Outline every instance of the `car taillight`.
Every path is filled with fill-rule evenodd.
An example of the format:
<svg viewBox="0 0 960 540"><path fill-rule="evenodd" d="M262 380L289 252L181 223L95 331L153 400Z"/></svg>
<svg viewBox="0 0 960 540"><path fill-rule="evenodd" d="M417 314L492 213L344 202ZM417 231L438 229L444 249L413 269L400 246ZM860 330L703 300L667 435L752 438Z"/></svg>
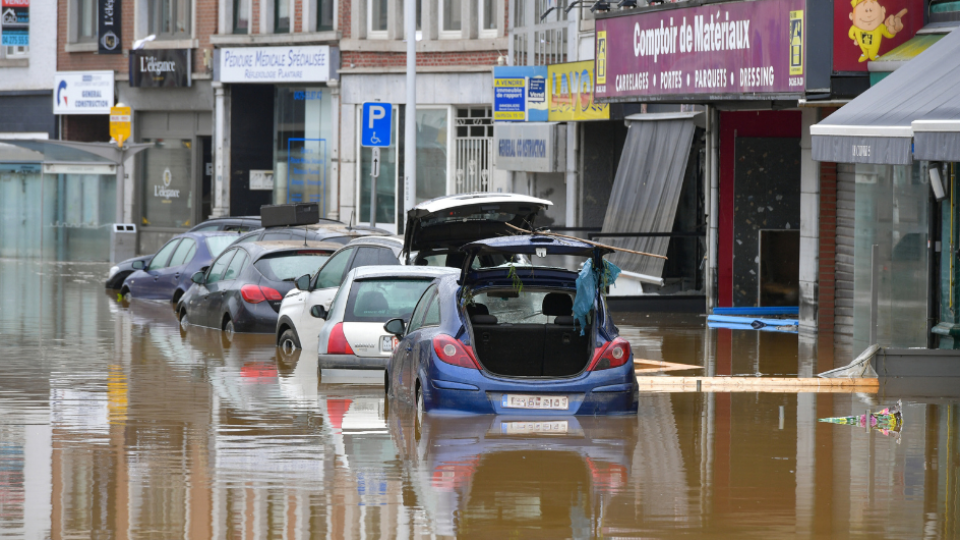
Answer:
<svg viewBox="0 0 960 540"><path fill-rule="evenodd" d="M433 347L439 359L446 363L457 366L472 369L480 369L480 368L475 358L471 347L465 345L459 341L448 335L440 334L433 338Z"/></svg>
<svg viewBox="0 0 960 540"><path fill-rule="evenodd" d="M350 345L347 341L343 329L343 323L337 323L332 329L328 341L327 354L355 354Z"/></svg>
<svg viewBox="0 0 960 540"><path fill-rule="evenodd" d="M593 359L590 366L589 371L597 371L614 368L624 365L629 359L631 355L631 347L627 340L618 337L611 342L606 343L603 347L597 348Z"/></svg>
<svg viewBox="0 0 960 540"><path fill-rule="evenodd" d="M240 291L243 299L247 302L253 304L257 304L266 301L280 301L283 297L278 291L270 287L249 284L243 286Z"/></svg>

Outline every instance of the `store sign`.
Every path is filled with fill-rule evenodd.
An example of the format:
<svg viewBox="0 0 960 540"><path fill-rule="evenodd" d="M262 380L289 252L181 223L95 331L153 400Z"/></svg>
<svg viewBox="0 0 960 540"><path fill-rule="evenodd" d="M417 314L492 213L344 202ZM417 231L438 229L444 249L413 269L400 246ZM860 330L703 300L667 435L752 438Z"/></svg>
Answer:
<svg viewBox="0 0 960 540"><path fill-rule="evenodd" d="M0 3L0 43L3 46L29 46L29 0L3 0Z"/></svg>
<svg viewBox="0 0 960 540"><path fill-rule="evenodd" d="M162 177L162 185L153 185L153 193L154 197L164 199L165 202L169 202L169 199L180 198L180 189L169 189L172 182L172 171L167 167L163 172Z"/></svg>
<svg viewBox="0 0 960 540"><path fill-rule="evenodd" d="M219 49L218 81L230 83L285 83L308 82L325 82L329 80L335 68L331 56L331 48L327 46L291 46L289 47L225 48Z"/></svg>
<svg viewBox="0 0 960 540"><path fill-rule="evenodd" d="M912 38L924 25L924 14L925 8L923 0L838 0L833 3L834 8L833 39L833 71L852 71L867 72L867 61L874 60Z"/></svg>
<svg viewBox="0 0 960 540"><path fill-rule="evenodd" d="M147 50L131 50L129 56L130 87L188 87L192 85L191 74L191 55L189 49L151 49Z"/></svg>
<svg viewBox="0 0 960 540"><path fill-rule="evenodd" d="M121 39L122 31L121 0L98 0L98 54L122 54L123 51Z"/></svg>
<svg viewBox="0 0 960 540"><path fill-rule="evenodd" d="M547 70L542 66L530 67L508 66L495 66L494 71L494 121L546 121L548 117L546 92Z"/></svg>
<svg viewBox="0 0 960 540"><path fill-rule="evenodd" d="M594 60L552 65L548 66L548 97L549 121L607 120L610 116L608 104L596 102L594 98L595 79L594 72Z"/></svg>
<svg viewBox="0 0 960 540"><path fill-rule="evenodd" d="M747 98L798 95L805 89L805 35L803 27L804 0L758 0L657 11L596 20L596 98L602 101L625 101L641 98L648 100L707 95L713 98Z"/></svg>
<svg viewBox="0 0 960 540"><path fill-rule="evenodd" d="M55 74L53 99L54 103L54 114L109 114L111 108L114 104L114 71L95 71L93 72L59 72Z"/></svg>
<svg viewBox="0 0 960 540"><path fill-rule="evenodd" d="M544 172L561 172L564 166L558 162L557 157L566 154L562 149L558 149L557 124L553 123L496 123L494 130L494 147L497 169L509 171Z"/></svg>

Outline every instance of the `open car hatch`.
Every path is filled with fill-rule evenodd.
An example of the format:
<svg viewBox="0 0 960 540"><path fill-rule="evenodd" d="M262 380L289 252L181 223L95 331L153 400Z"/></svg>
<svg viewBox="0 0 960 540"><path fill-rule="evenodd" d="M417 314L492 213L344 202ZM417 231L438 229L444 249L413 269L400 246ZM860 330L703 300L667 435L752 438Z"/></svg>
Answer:
<svg viewBox="0 0 960 540"><path fill-rule="evenodd" d="M539 213L552 204L550 201L529 196L513 194L479 193L442 197L421 203L409 211L405 231L403 253L407 256L414 252L424 255L456 252L463 245L473 241L516 233L507 224L529 230Z"/></svg>
<svg viewBox="0 0 960 540"><path fill-rule="evenodd" d="M465 283L468 273L477 269L475 261L485 255L499 255L507 259L514 255L524 255L536 265L536 260L550 255L583 257L585 258L600 257L613 252L610 248L600 247L577 240L537 234L517 234L509 236L503 236L475 241L462 246L461 251L467 254L461 272L460 283Z"/></svg>

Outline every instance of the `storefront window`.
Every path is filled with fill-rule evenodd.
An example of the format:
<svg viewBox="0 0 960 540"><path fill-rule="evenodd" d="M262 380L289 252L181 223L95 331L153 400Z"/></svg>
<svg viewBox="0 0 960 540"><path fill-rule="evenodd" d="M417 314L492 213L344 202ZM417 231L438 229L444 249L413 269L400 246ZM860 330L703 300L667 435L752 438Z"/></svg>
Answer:
<svg viewBox="0 0 960 540"><path fill-rule="evenodd" d="M141 190L143 211L141 222L142 226L149 227L187 228L193 225L193 194L192 190L193 166L192 141L188 139L143 139L143 142L154 142L155 146L144 151L141 156L143 186Z"/></svg>
<svg viewBox="0 0 960 540"><path fill-rule="evenodd" d="M416 199L418 203L445 195L447 191L447 174L448 110L444 109L417 110L416 118L417 124L417 186Z"/></svg>
<svg viewBox="0 0 960 540"><path fill-rule="evenodd" d="M876 296L877 343L885 347L926 347L928 339L928 308L930 283L928 270L929 190L926 164L915 163L911 166L856 165L854 283L854 346L856 353L869 346L873 316L872 299Z"/></svg>
<svg viewBox="0 0 960 540"><path fill-rule="evenodd" d="M104 261L109 259L110 224L115 223L116 177L112 174L41 174L40 165L0 166L0 257L35 257L53 260L88 261Z"/></svg>
<svg viewBox="0 0 960 540"><path fill-rule="evenodd" d="M331 167L329 156L332 132L331 119L331 100L325 88L277 87L275 98L275 124L276 128L274 146L274 202L278 204L302 202L320 202L321 216L326 216L332 204L329 197Z"/></svg>

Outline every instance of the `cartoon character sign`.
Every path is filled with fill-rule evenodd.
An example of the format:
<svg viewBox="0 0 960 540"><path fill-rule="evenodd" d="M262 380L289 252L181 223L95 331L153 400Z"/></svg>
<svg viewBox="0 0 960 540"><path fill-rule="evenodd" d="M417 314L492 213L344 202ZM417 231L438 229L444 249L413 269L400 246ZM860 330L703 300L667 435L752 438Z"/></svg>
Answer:
<svg viewBox="0 0 960 540"><path fill-rule="evenodd" d="M833 0L833 72L843 74L868 71L868 63L877 60L883 60L883 56L913 38L924 25L924 0Z"/></svg>
<svg viewBox="0 0 960 540"><path fill-rule="evenodd" d="M849 16L852 23L848 35L862 51L859 62L877 59L883 38L892 38L904 28L902 19L908 11L905 7L896 14L886 17L886 8L881 5L878 0L851 0L852 10Z"/></svg>

